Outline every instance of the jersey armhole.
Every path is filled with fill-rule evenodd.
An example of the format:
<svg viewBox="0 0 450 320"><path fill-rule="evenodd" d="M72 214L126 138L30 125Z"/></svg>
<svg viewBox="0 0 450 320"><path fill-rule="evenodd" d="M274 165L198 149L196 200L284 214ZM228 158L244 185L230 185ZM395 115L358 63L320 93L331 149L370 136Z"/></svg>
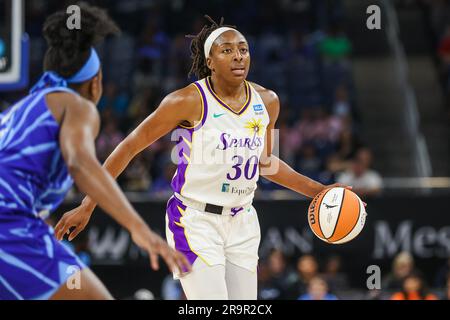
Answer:
<svg viewBox="0 0 450 320"><path fill-rule="evenodd" d="M199 121L192 126L187 126L180 124L177 126L179 127L187 129L192 129L196 130L200 128L205 123L207 115L208 107L206 97L203 90L200 85L197 82L193 83L193 84L197 90L200 96L202 109L201 117L200 121Z"/></svg>

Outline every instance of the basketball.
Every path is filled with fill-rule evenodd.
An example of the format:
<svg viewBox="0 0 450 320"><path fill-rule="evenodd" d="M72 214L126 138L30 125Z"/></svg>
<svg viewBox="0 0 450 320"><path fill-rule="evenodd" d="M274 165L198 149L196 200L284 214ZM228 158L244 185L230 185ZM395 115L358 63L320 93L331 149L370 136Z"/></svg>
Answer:
<svg viewBox="0 0 450 320"><path fill-rule="evenodd" d="M334 244L340 244L348 242L354 239L363 229L365 222L366 214L364 205L360 198L351 190L340 187L335 187L320 192L312 201L309 207L308 214L308 222L314 234L323 241Z"/></svg>

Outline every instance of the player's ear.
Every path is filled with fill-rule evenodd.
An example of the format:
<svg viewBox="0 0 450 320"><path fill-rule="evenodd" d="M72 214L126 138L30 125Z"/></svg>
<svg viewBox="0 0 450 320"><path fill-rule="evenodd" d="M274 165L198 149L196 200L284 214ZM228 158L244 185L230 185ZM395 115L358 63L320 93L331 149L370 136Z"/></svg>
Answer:
<svg viewBox="0 0 450 320"><path fill-rule="evenodd" d="M213 71L213 63L211 58L209 57L207 58L206 59L206 64L208 68L212 71Z"/></svg>
<svg viewBox="0 0 450 320"><path fill-rule="evenodd" d="M91 100L96 104L98 103L102 95L103 88L102 87L102 76L100 71L99 74L92 79L89 84L89 90L90 100Z"/></svg>

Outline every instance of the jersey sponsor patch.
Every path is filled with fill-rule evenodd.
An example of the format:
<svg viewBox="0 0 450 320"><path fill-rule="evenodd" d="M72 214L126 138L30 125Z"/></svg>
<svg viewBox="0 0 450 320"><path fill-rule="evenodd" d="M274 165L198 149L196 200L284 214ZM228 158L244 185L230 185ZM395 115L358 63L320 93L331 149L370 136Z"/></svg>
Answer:
<svg viewBox="0 0 450 320"><path fill-rule="evenodd" d="M256 104L258 105L253 105L253 108L255 112L258 112L263 111L263 106L260 104Z"/></svg>

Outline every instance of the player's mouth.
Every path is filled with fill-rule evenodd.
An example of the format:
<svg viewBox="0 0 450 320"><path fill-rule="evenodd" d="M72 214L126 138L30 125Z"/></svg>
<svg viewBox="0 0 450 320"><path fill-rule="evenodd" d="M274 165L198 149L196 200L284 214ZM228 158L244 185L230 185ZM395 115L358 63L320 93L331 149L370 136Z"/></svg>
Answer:
<svg viewBox="0 0 450 320"><path fill-rule="evenodd" d="M246 71L245 67L233 67L232 69L231 67L231 72L232 70L233 75L238 76L243 76L245 75L245 71Z"/></svg>

